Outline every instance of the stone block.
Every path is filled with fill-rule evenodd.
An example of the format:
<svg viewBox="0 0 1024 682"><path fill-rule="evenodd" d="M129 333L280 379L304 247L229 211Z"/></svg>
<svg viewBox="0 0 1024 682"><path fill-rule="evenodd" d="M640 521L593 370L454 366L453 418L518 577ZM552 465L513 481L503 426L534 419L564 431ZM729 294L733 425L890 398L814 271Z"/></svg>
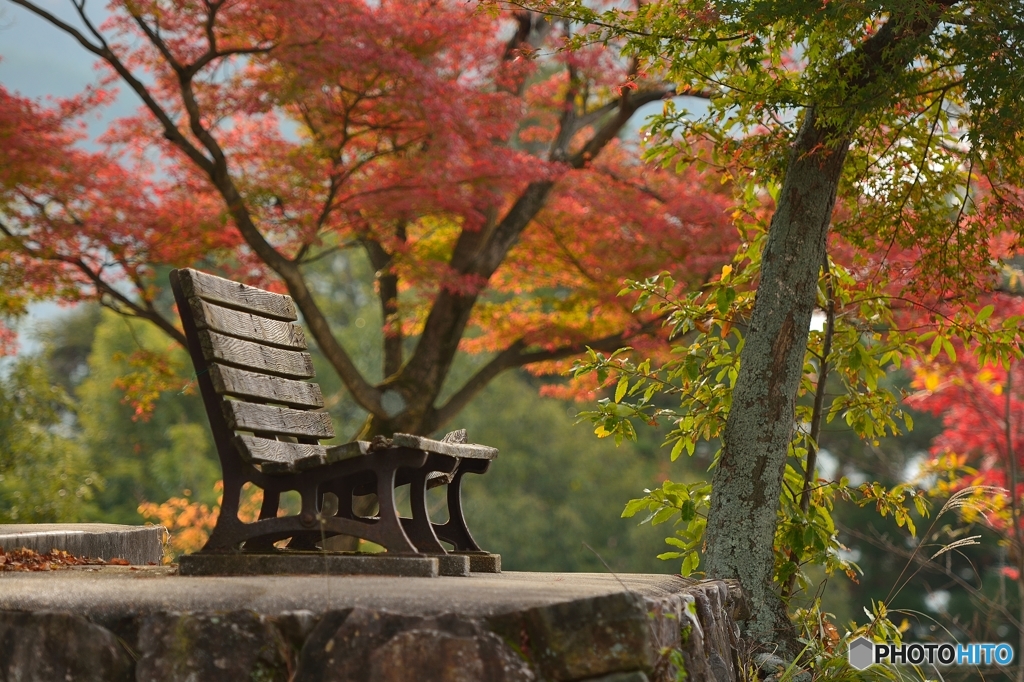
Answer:
<svg viewBox="0 0 1024 682"><path fill-rule="evenodd" d="M136 682L174 682L182 680L208 681L221 680L252 680L262 682L286 682L289 678L289 645L269 620L251 611L236 611L220 614L184 614L166 613L154 614L143 621L138 634L139 658L136 671Z"/></svg>
<svg viewBox="0 0 1024 682"><path fill-rule="evenodd" d="M425 556L392 556L384 554L372 554L358 555L309 552L283 552L279 554L248 554L244 553L224 554L198 554L184 555L179 558L179 574L185 576L246 576L269 575L369 575L417 577L436 577L440 574L438 558ZM455 570L455 563L459 563L461 575L468 575L468 562L452 562L446 565L451 570Z"/></svg>
<svg viewBox="0 0 1024 682"><path fill-rule="evenodd" d="M439 566L439 575L453 577L469 577L471 569L471 560L469 556L456 554L437 555Z"/></svg>
<svg viewBox="0 0 1024 682"><path fill-rule="evenodd" d="M51 682L59 680L72 680L76 682L127 682L132 679L132 660L113 633L76 615L57 612L0 612L0 679L22 682Z"/></svg>
<svg viewBox="0 0 1024 682"><path fill-rule="evenodd" d="M648 676L641 671L626 672L616 673L588 679L582 682L649 682Z"/></svg>
<svg viewBox="0 0 1024 682"><path fill-rule="evenodd" d="M122 558L134 565L158 564L162 561L163 547L166 531L162 526L135 526L95 523L67 524L20 524L0 525L0 546L8 550L25 547L44 554L52 549L60 549L76 555L103 559Z"/></svg>
<svg viewBox="0 0 1024 682"><path fill-rule="evenodd" d="M470 563L470 571L481 573L501 573L501 555L487 552L453 552L454 555L463 555L469 557Z"/></svg>
<svg viewBox="0 0 1024 682"><path fill-rule="evenodd" d="M660 653L653 640L647 605L642 597L634 593L621 592L529 609L521 612L492 618L491 625L509 641L518 642L522 651L538 668L543 677L555 681L579 680L621 671L652 671L658 666Z"/></svg>
<svg viewBox="0 0 1024 682"><path fill-rule="evenodd" d="M296 682L419 682L427 680L442 682L532 682L538 678L528 664L498 636L488 631L478 622L452 615L433 617L411 616L357 608L327 614L311 634L301 652L295 678Z"/></svg>

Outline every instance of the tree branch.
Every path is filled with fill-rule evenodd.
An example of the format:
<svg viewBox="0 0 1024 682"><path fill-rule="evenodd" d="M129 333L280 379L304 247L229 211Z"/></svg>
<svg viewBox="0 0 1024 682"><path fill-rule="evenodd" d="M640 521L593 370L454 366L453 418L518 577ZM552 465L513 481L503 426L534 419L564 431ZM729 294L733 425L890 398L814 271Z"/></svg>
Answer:
<svg viewBox="0 0 1024 682"><path fill-rule="evenodd" d="M392 268L393 255L385 250L379 241L368 237L361 240L375 270L383 322L384 345L383 350L383 374L385 378L395 375L401 368L403 361L403 339L398 304L398 277ZM398 221L395 229L396 237L404 242L406 238L406 221Z"/></svg>
<svg viewBox="0 0 1024 682"><path fill-rule="evenodd" d="M181 346L187 348L185 336L166 318L158 312L152 302L144 296L144 287L140 287L138 279L132 279L143 301L142 305L132 300L102 278L101 272L93 269L80 257L67 256L56 253L47 253L27 245L24 239L13 232L7 224L0 220L0 232L14 243L21 252L34 259L71 265L87 277L96 289L98 302L105 305L102 301L104 294L124 308L117 312L150 321ZM126 313L124 309L131 311Z"/></svg>
<svg viewBox="0 0 1024 682"><path fill-rule="evenodd" d="M657 318L642 325L640 329L630 333L622 332L597 339L571 344L548 350L527 351L525 341L520 339L498 354L480 369L442 406L435 411L431 426L435 429L445 424L456 415L484 388L497 376L506 370L540 362L564 359L583 353L588 348L608 352L616 350L627 344L628 339L648 334L660 326L661 319Z"/></svg>
<svg viewBox="0 0 1024 682"><path fill-rule="evenodd" d="M360 406L376 415L385 415L380 405L380 391L367 382L334 336L326 319L313 298L298 266L275 249L263 236L254 223L244 200L230 176L223 151L211 133L203 126L200 110L191 85L192 73L178 70L179 90L192 132L211 156L206 156L183 134L142 82L138 80L110 48L99 32L94 29L85 16L84 6L75 3L79 13L99 42L94 44L80 31L28 0L11 0L72 36L89 51L107 62L143 101L164 128L164 136L206 173L224 201L242 237L262 261L282 278L306 322L316 343ZM167 47L159 36L150 32L145 34L158 50L166 53ZM215 41L210 50L216 51ZM175 61L169 63L173 70Z"/></svg>

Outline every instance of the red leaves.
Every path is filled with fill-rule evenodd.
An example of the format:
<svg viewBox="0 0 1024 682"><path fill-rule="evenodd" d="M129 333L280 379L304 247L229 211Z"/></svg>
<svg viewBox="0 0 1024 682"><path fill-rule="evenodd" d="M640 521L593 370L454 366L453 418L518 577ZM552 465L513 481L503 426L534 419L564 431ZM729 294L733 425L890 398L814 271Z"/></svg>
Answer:
<svg viewBox="0 0 1024 682"><path fill-rule="evenodd" d="M642 278L668 267L680 282L702 282L730 258L737 236L729 217L730 187L692 170L677 174L640 164L637 150L624 145L590 145L583 169L564 162L581 151L614 108L616 88L643 89L646 73L631 73L613 49L598 45L573 53L539 48L550 28L529 28L516 44L508 43L510 15L455 1L239 0L222 4L211 18L209 4L142 0L114 13L104 28L119 62L140 76L156 109L116 123L101 139L102 152L77 148L73 117L109 96L102 89L48 109L0 90L0 160L0 211L14 236L0 244L12 264L24 270L22 287L33 294L71 301L106 296L141 317L157 318L152 279L158 266L209 264L255 285L280 287L268 265L342 245L378 244L398 281L400 309L387 322L415 334L439 293L483 300L474 309L464 348L476 351L500 350L518 341L548 349L637 328L640 324L617 294L625 277ZM520 234L521 224L497 247L491 239L530 186L551 182L555 187L534 202L547 206ZM160 369L123 376L120 385L145 414L168 374ZM576 107L566 149L551 149L566 106ZM533 81L540 53L560 75ZM451 262L458 244L480 244L478 255L465 248L462 263ZM493 263L510 243L518 243L495 273Z"/></svg>
<svg viewBox="0 0 1024 682"><path fill-rule="evenodd" d="M908 399L915 408L923 409L942 417L943 431L932 441L931 454L938 459L952 452L973 464L981 476L981 481L964 481L963 486L979 482L1007 487L1007 459L1009 452L1013 452L1019 466L1024 465L1024 362L1017 358L1008 368L994 362L979 366L977 358L971 351L957 346L955 363L942 355L927 363L915 365L913 387L918 391ZM996 307L995 318L1024 314L1024 302L1019 298L996 293L990 298Z"/></svg>

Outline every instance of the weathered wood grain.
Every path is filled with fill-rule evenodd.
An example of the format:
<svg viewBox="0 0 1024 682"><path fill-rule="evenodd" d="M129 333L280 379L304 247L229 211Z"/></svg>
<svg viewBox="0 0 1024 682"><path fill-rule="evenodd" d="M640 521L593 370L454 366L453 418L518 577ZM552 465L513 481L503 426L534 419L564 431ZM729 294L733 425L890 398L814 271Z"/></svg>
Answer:
<svg viewBox="0 0 1024 682"><path fill-rule="evenodd" d="M474 444L461 444L444 442L407 434L396 433L392 437L393 446L407 447L462 458L494 460L498 454L497 448Z"/></svg>
<svg viewBox="0 0 1024 682"><path fill-rule="evenodd" d="M315 375L310 354L303 352L285 350L235 338L207 330L198 331L199 342L205 357L208 361L224 363L259 372L288 378L299 379L311 378Z"/></svg>
<svg viewBox="0 0 1024 682"><path fill-rule="evenodd" d="M441 442L445 443L460 444L464 444L468 443L466 429L459 429L454 431L448 432L445 436L441 438Z"/></svg>
<svg viewBox="0 0 1024 682"><path fill-rule="evenodd" d="M307 411L236 401L223 401L225 417L230 428L237 430L325 439L334 437L335 433L328 413L317 411Z"/></svg>
<svg viewBox="0 0 1024 682"><path fill-rule="evenodd" d="M228 335L254 341L265 344L294 349L303 349L307 348L302 328L293 323L269 318L213 304L198 298L190 298L189 303L198 329L208 329Z"/></svg>
<svg viewBox="0 0 1024 682"><path fill-rule="evenodd" d="M283 442L246 435L238 435L235 440L241 458L245 461L261 466L261 470L267 474L290 473L320 466L327 462L325 446Z"/></svg>
<svg viewBox="0 0 1024 682"><path fill-rule="evenodd" d="M326 454L328 463L332 463L343 460L368 454L370 451L370 443L366 441L355 441L327 448Z"/></svg>
<svg viewBox="0 0 1024 682"><path fill-rule="evenodd" d="M217 364L212 364L209 371L215 389L218 394L242 398L258 399L293 407L319 408L324 406L324 401L320 387L316 384L275 377Z"/></svg>
<svg viewBox="0 0 1024 682"><path fill-rule="evenodd" d="M183 291L188 298L196 297L229 307L248 311L282 320L293 321L297 319L297 313L293 300L289 296L277 294L191 269L184 269L177 271Z"/></svg>

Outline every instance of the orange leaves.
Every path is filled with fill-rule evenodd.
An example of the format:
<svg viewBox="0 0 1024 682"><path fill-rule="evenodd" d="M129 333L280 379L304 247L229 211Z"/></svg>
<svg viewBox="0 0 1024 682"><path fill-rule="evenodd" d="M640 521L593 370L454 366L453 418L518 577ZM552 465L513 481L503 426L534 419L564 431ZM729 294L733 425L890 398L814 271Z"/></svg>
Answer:
<svg viewBox="0 0 1024 682"><path fill-rule="evenodd" d="M220 510L220 496L217 504L212 507L189 499L191 491L185 490L185 497L174 497L161 504L145 502L138 507L138 511L147 521L164 527L170 534L165 562L169 562L178 555L197 551L203 547L216 523ZM262 501L262 492L247 483L243 490L238 516L243 521L249 522L257 519ZM218 482L215 487L219 491L223 491L223 482Z"/></svg>
<svg viewBox="0 0 1024 682"><path fill-rule="evenodd" d="M146 520L162 526L170 533L168 549L174 555L196 551L202 548L216 523L218 509L211 509L205 504L191 502L187 497L171 499L162 504L144 503L139 506L138 511Z"/></svg>
<svg viewBox="0 0 1024 682"><path fill-rule="evenodd" d="M125 363L134 370L117 378L114 382L114 387L124 392L122 403L132 405L134 409L133 420L148 421L156 402L162 392L179 388L182 382L178 372L181 367L174 367L171 358L166 354L140 348L128 355L119 352L114 354L113 361ZM185 392L191 388L191 381L181 390Z"/></svg>

